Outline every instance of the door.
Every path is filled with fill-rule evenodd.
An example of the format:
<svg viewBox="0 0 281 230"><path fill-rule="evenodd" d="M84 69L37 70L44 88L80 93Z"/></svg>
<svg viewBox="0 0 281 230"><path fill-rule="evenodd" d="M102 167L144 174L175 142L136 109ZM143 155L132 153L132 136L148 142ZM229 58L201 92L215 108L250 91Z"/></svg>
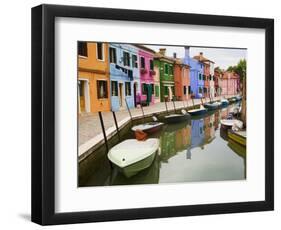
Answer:
<svg viewBox="0 0 281 230"><path fill-rule="evenodd" d="M120 107L123 107L124 103L123 102L124 98L123 93L123 83L119 83L119 103Z"/></svg>
<svg viewBox="0 0 281 230"><path fill-rule="evenodd" d="M85 85L84 81L78 81L79 89L79 96L80 108L80 112L84 112L86 111L85 107L86 109L85 102Z"/></svg>

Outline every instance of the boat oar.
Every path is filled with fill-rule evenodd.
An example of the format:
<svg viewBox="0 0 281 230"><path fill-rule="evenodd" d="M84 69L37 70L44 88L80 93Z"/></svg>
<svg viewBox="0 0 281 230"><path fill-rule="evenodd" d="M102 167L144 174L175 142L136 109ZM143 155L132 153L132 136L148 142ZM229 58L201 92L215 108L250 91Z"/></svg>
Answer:
<svg viewBox="0 0 281 230"><path fill-rule="evenodd" d="M176 113L176 109L174 101L174 97L172 100L174 109L175 114Z"/></svg>
<svg viewBox="0 0 281 230"><path fill-rule="evenodd" d="M142 105L140 105L142 111L143 119L143 123L145 123L145 118L144 111Z"/></svg>
<svg viewBox="0 0 281 230"><path fill-rule="evenodd" d="M194 110L195 106L193 96L191 98L192 100L193 108Z"/></svg>
<svg viewBox="0 0 281 230"><path fill-rule="evenodd" d="M167 104L166 99L164 99L166 111L167 113L168 116L169 114Z"/></svg>

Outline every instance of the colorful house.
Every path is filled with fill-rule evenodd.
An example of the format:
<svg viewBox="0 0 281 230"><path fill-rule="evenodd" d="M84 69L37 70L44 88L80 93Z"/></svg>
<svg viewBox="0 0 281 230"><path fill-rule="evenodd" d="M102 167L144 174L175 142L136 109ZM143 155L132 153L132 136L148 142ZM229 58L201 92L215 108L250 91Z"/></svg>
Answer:
<svg viewBox="0 0 281 230"><path fill-rule="evenodd" d="M195 59L190 57L190 47L185 47L185 50L184 63L190 66L190 93L196 97L194 98L201 98L203 95L204 82L203 77L203 63Z"/></svg>
<svg viewBox="0 0 281 230"><path fill-rule="evenodd" d="M161 93L160 84L160 65L154 65L155 61L153 61L154 67L154 73L153 77L154 85L154 103L159 103L161 101L160 98Z"/></svg>
<svg viewBox="0 0 281 230"><path fill-rule="evenodd" d="M137 47L139 48L138 53L139 57L140 79L141 88L140 93L140 101L144 104L148 105L154 103L154 96L155 92L154 77L155 73L154 68L153 58L155 53L155 51L144 46L138 45Z"/></svg>
<svg viewBox="0 0 281 230"><path fill-rule="evenodd" d="M222 91L221 95L226 96L232 96L237 95L240 91L240 76L233 72L225 71L222 76Z"/></svg>
<svg viewBox="0 0 281 230"><path fill-rule="evenodd" d="M156 65L159 70L160 82L160 98L161 102L164 102L165 100L169 101L173 99L174 93L174 62L173 58L168 57L164 54L166 54L166 50L165 48L161 48L154 56L154 65L155 67Z"/></svg>
<svg viewBox="0 0 281 230"><path fill-rule="evenodd" d="M117 111L121 109L125 109L127 104L129 108L135 107L137 103L137 95L140 94L140 72L139 67L138 48L132 45L124 44L110 43L109 51L110 73L111 107L112 111Z"/></svg>
<svg viewBox="0 0 281 230"><path fill-rule="evenodd" d="M110 111L110 86L109 75L108 52L108 43L84 42L78 42L78 103L78 107L79 113L89 112L106 111Z"/></svg>
<svg viewBox="0 0 281 230"><path fill-rule="evenodd" d="M215 96L219 96L221 95L222 87L222 71L218 68L220 67L216 67L214 70L214 82L215 92Z"/></svg>
<svg viewBox="0 0 281 230"><path fill-rule="evenodd" d="M189 92L190 82L190 69L189 65L185 64L184 63L182 59L176 58L176 54L174 54L175 63L174 64L174 71L175 91L175 95L178 101L179 100L184 101L189 99L190 91Z"/></svg>
<svg viewBox="0 0 281 230"><path fill-rule="evenodd" d="M204 87L204 91L203 89L204 95L205 97L209 97L213 98L214 96L215 91L214 86L214 62L203 56L203 52L200 52L199 55L192 57L202 63L203 63L203 71Z"/></svg>

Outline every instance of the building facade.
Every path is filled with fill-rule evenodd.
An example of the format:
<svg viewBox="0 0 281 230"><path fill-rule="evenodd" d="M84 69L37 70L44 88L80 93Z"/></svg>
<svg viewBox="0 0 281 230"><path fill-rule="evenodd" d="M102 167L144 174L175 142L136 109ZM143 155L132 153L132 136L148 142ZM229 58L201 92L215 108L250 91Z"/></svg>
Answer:
<svg viewBox="0 0 281 230"><path fill-rule="evenodd" d="M215 95L216 97L221 95L222 91L222 75L221 71L217 66L214 71L214 81Z"/></svg>
<svg viewBox="0 0 281 230"><path fill-rule="evenodd" d="M78 42L78 109L79 113L89 112L108 111L110 110L110 85L109 74L108 51L108 43L82 42Z"/></svg>
<svg viewBox="0 0 281 230"><path fill-rule="evenodd" d="M221 95L224 96L233 96L239 93L240 91L240 83L239 79L240 79L239 75L233 72L225 71L223 74L221 80L222 78L222 91Z"/></svg>
<svg viewBox="0 0 281 230"><path fill-rule="evenodd" d="M176 99L181 101L185 101L189 99L190 91L190 69L189 65L185 64L184 63L182 59L176 58L176 55L174 54L175 61L174 68L174 73L175 89L175 93Z"/></svg>
<svg viewBox="0 0 281 230"><path fill-rule="evenodd" d="M202 63L203 63L203 73L204 87L203 94L204 92L204 97L214 98L215 91L214 84L214 62L207 58L203 56L203 52L200 52L199 55L193 57L197 60Z"/></svg>
<svg viewBox="0 0 281 230"><path fill-rule="evenodd" d="M140 99L141 103L147 105L154 104L154 96L155 92L154 77L155 73L154 68L154 63L153 58L155 53L156 52L144 46L138 46L139 50L138 53L139 57L140 73L140 82L141 86L140 95Z"/></svg>
<svg viewBox="0 0 281 230"><path fill-rule="evenodd" d="M130 108L134 108L137 104L137 98L140 93L140 72L139 65L138 48L132 45L126 44L122 44L110 43L109 51L110 73L110 80L111 110L116 111L124 109L128 106Z"/></svg>
<svg viewBox="0 0 281 230"><path fill-rule="evenodd" d="M173 99L174 93L174 62L173 58L172 58L165 56L166 54L166 49L160 49L158 53L155 53L154 58L154 65L159 69L160 83L160 101L164 103L165 100L170 101Z"/></svg>
<svg viewBox="0 0 281 230"><path fill-rule="evenodd" d="M195 59L190 57L190 47L185 47L185 50L184 63L190 66L190 93L196 98L201 98L203 95L204 82L203 77L203 63Z"/></svg>

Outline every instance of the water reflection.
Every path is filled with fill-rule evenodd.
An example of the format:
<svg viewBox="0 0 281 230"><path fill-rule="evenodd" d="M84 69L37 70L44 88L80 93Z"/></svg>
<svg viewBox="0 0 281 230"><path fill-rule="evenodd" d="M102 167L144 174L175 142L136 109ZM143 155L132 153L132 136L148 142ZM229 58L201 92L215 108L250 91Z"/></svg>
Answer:
<svg viewBox="0 0 281 230"><path fill-rule="evenodd" d="M156 135L160 140L160 149L150 167L140 172L131 178L127 178L116 170L108 170L108 164L105 168L104 173L108 173L107 178L102 185L118 185L141 184L173 183L178 182L212 181L227 180L240 180L246 178L246 149L242 149L232 144L228 144L228 141L221 137L220 128L220 120L227 116L229 107L200 119L192 120L188 123L175 124L166 126L161 132ZM98 178L91 176L86 186L101 185L96 183ZM103 174L99 171L99 175Z"/></svg>

